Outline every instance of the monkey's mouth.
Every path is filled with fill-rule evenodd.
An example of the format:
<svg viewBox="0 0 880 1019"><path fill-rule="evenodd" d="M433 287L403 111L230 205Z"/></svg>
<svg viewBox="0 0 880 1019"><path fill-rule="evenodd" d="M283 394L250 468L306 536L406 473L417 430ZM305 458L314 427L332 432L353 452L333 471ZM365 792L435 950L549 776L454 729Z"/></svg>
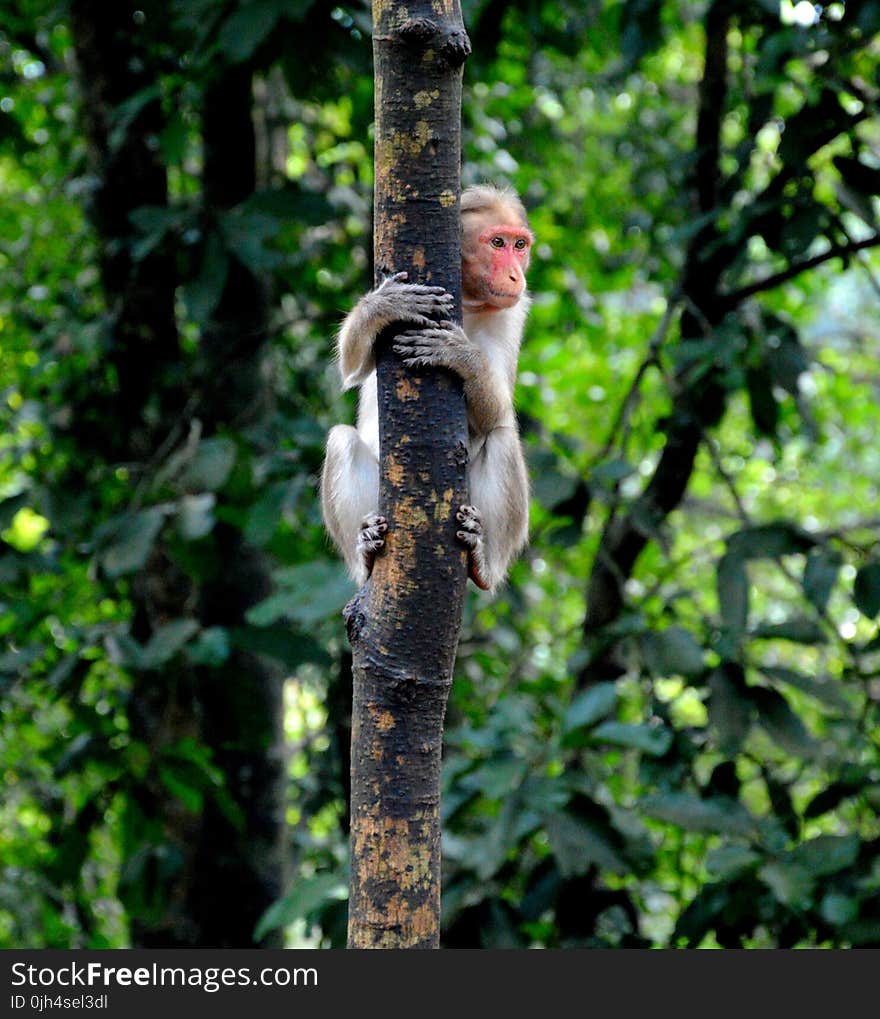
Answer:
<svg viewBox="0 0 880 1019"><path fill-rule="evenodd" d="M518 290L514 292L506 291L499 291L492 289L487 289L487 303L499 308L506 308L513 307L520 299L522 291Z"/></svg>

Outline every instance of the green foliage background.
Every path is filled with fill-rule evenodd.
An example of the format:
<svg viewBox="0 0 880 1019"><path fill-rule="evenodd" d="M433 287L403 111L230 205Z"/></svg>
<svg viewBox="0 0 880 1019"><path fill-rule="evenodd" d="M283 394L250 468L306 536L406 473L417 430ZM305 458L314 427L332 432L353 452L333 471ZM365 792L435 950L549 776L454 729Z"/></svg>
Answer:
<svg viewBox="0 0 880 1019"><path fill-rule="evenodd" d="M534 300L516 393L533 485L531 546L496 599L469 595L448 719L444 780L444 944L451 947L595 946L848 947L880 944L880 572L877 197L880 186L880 3L755 2L471 0L463 5L475 52L466 68L463 181L511 181L524 196L538 240L530 280ZM133 212L128 247L135 264L162 250L175 262L180 355L172 369L191 393L170 420L158 400L143 411L159 441L134 461L104 456L98 440L118 427L100 397L122 392L110 359L115 317L102 288L82 102L67 5L38 0L0 3L0 846L0 946L99 947L129 945L133 918L162 914L183 871L171 836L143 802L145 783L155 783L192 826L210 804L239 826L241 813L213 747L196 733L154 747L131 735L132 682L145 676L160 694L185 668L218 669L241 647L284 667L290 876L256 935L282 928L289 944L344 944L346 883L345 639L339 611L353 591L321 528L315 489L327 427L354 414L338 390L331 346L341 315L369 284L372 86L368 11L362 3L183 0L132 8L132 33L142 32L149 86L113 111L120 146L146 103L159 102L162 130L150 139L168 172L169 203ZM273 408L256 426L205 428L199 413L202 342L235 263L264 278L271 294L267 369ZM158 548L195 585L224 574L217 528L231 528L270 562L274 588L236 627L205 625L194 610L133 633L136 585ZM253 77L259 187L233 209L213 208L202 190L201 106L210 83L244 66ZM631 563L615 541L623 532L639 546ZM692 462L675 450L696 435Z"/></svg>

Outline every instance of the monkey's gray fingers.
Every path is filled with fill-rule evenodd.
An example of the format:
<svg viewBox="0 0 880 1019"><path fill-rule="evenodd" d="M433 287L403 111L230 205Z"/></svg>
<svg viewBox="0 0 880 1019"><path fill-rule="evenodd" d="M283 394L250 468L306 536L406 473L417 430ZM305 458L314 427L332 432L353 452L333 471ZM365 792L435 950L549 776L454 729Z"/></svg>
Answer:
<svg viewBox="0 0 880 1019"><path fill-rule="evenodd" d="M468 505L462 505L456 515L462 529L456 532L457 539L463 543L468 550L468 575L481 590L489 590L489 583L485 580L486 568L481 515L475 507Z"/></svg>
<svg viewBox="0 0 880 1019"><path fill-rule="evenodd" d="M388 529L387 518L376 514L368 514L363 519L360 526L357 539L359 549L375 552L383 547L385 540L384 536Z"/></svg>
<svg viewBox="0 0 880 1019"><path fill-rule="evenodd" d="M422 287L399 283L388 283L375 293L381 304L383 316L389 319L411 323L421 326L436 326L438 318L445 318L452 314L451 296L444 291L434 292L441 288Z"/></svg>
<svg viewBox="0 0 880 1019"><path fill-rule="evenodd" d="M453 300L451 295L442 288L416 285L407 285L402 295L411 311L419 315L447 318L453 311ZM432 318L431 325L437 325Z"/></svg>
<svg viewBox="0 0 880 1019"><path fill-rule="evenodd" d="M462 526L463 530L481 536L482 534L482 517L480 511L474 506L468 504L460 506L456 514L456 518Z"/></svg>
<svg viewBox="0 0 880 1019"><path fill-rule="evenodd" d="M395 339L393 349L400 355L407 366L417 367L443 364L445 360L441 354L444 348L443 339L447 334L440 330L434 329L423 330L401 333Z"/></svg>
<svg viewBox="0 0 880 1019"><path fill-rule="evenodd" d="M384 536L388 529L387 519L377 514L367 514L362 521L357 536L357 551L363 562L368 577L372 571L376 554L384 547L385 541Z"/></svg>
<svg viewBox="0 0 880 1019"><path fill-rule="evenodd" d="M435 322L431 322L418 330L407 330L395 336L395 345L408 347L427 354L445 347L454 342L456 338L454 332L438 327Z"/></svg>
<svg viewBox="0 0 880 1019"><path fill-rule="evenodd" d="M452 296L444 287L438 286L419 284L410 284L407 288L410 293L426 296L434 296L444 298L443 303L452 303Z"/></svg>

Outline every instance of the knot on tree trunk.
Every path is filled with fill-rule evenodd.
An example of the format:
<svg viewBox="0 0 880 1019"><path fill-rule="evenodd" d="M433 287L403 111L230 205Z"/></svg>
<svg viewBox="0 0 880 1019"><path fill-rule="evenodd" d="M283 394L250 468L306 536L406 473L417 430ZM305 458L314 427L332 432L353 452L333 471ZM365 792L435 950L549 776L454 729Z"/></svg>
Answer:
<svg viewBox="0 0 880 1019"><path fill-rule="evenodd" d="M452 68L462 66L471 52L471 45L466 32L462 29L445 29L432 19L424 17L415 17L407 20L400 26L395 34L397 39L406 46L426 51L433 46L444 61Z"/></svg>
<svg viewBox="0 0 880 1019"><path fill-rule="evenodd" d="M350 643L353 645L360 636L366 624L366 617L364 607L365 587L362 587L345 606L342 613Z"/></svg>
<svg viewBox="0 0 880 1019"><path fill-rule="evenodd" d="M450 67L461 67L471 53L471 46L469 38L464 31L453 30L448 32L440 48L441 55Z"/></svg>
<svg viewBox="0 0 880 1019"><path fill-rule="evenodd" d="M451 455L454 463L461 468L465 468L469 461L469 453L466 444L463 442L458 442L455 447Z"/></svg>

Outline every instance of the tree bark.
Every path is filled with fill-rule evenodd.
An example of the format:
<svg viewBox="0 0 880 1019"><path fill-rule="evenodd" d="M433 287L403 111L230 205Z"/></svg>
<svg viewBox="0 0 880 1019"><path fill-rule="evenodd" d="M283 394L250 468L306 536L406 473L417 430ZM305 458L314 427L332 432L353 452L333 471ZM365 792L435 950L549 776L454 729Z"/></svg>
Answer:
<svg viewBox="0 0 880 1019"><path fill-rule="evenodd" d="M378 367L381 467L379 506L389 523L385 552L377 558L371 579L347 607L346 618L353 651L351 874L349 948L433 948L439 945L440 891L440 778L442 729L459 632L466 579L466 555L455 539L457 506L466 502L467 426L461 381L446 371L411 372L388 348L388 335L379 338ZM454 295L460 320L460 113L462 66L470 50L458 2L373 0L376 98L375 266L378 280L393 272L408 271L410 281L443 285Z"/></svg>

